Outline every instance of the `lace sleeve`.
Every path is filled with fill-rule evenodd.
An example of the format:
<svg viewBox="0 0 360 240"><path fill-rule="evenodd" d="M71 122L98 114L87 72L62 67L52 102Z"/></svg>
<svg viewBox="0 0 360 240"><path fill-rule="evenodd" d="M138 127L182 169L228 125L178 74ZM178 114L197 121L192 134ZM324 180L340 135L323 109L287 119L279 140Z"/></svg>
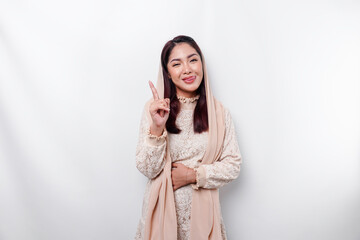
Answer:
<svg viewBox="0 0 360 240"><path fill-rule="evenodd" d="M225 108L225 125L226 129L223 150L220 159L212 164L205 165L201 165L200 167L195 169L196 175L197 183L193 185L194 190L199 188L199 187L211 189L214 188L218 188L230 182L238 177L240 170L240 166L242 162L242 159L237 140L234 125L229 111Z"/></svg>
<svg viewBox="0 0 360 240"><path fill-rule="evenodd" d="M150 134L150 128L149 123L146 112L146 105L143 111L140 125L139 136L138 142L136 150L136 166L139 171L143 174L150 179L155 178L162 170L165 164L164 158L166 147L166 137L167 133L166 128L162 135L158 137Z"/></svg>

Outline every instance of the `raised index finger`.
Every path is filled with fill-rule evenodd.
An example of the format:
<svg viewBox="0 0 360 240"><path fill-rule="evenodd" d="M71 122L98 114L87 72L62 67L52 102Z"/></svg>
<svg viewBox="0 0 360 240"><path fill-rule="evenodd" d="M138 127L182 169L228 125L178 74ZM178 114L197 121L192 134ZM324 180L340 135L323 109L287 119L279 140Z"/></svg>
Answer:
<svg viewBox="0 0 360 240"><path fill-rule="evenodd" d="M153 96L154 100L158 100L159 98L159 96L156 89L151 81L149 81L149 83Z"/></svg>

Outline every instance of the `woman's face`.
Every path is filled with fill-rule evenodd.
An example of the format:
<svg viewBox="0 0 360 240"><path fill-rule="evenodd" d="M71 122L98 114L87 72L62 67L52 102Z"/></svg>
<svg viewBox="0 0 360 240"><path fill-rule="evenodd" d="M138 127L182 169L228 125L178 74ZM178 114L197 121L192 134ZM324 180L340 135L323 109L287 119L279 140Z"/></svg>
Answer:
<svg viewBox="0 0 360 240"><path fill-rule="evenodd" d="M177 95L185 97L192 97L196 96L196 91L200 85L203 78L203 73L202 62L200 57L196 50L187 43L180 43L175 46L170 54L169 59L167 66L169 75L176 87Z"/></svg>

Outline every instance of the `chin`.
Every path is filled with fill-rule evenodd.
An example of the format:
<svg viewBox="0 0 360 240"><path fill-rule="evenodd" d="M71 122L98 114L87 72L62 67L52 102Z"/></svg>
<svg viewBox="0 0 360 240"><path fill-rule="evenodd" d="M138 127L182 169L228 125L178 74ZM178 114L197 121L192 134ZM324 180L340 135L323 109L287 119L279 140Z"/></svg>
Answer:
<svg viewBox="0 0 360 240"><path fill-rule="evenodd" d="M187 86L183 88L185 91L190 92L197 92L195 91L199 88L200 84L195 84L191 86Z"/></svg>

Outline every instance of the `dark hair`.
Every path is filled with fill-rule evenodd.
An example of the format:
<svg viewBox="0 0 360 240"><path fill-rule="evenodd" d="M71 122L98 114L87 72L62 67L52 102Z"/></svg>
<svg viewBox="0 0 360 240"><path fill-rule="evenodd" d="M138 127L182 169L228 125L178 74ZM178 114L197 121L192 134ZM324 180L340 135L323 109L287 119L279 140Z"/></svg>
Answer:
<svg viewBox="0 0 360 240"><path fill-rule="evenodd" d="M196 42L190 37L182 35L180 35L167 42L163 48L161 55L161 63L163 71L164 85L164 98L170 98L170 114L168 119L166 123L166 128L168 132L177 134L181 131L176 125L176 118L180 110L180 103L176 95L176 88L174 82L167 76L169 75L167 66L170 55L174 47L178 44L183 43L187 43L196 50L202 61L202 54L200 49ZM205 85L204 76L200 85L196 91L200 96L195 107L193 117L194 132L199 133L203 132L208 130L208 119L206 97Z"/></svg>

